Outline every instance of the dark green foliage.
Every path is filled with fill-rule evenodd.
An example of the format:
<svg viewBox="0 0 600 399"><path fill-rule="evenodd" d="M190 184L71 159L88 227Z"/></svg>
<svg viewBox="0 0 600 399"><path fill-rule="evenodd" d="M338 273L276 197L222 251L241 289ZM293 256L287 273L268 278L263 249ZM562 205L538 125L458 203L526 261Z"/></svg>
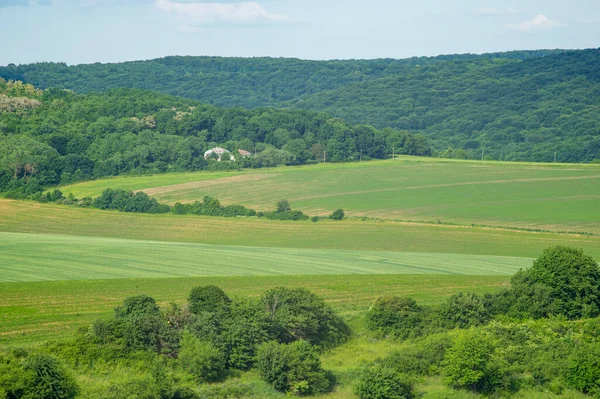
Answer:
<svg viewBox="0 0 600 399"><path fill-rule="evenodd" d="M281 344L272 341L259 346L257 357L257 366L262 378L277 390L297 395L309 395L330 391L333 385L332 377L322 367L316 350L306 341L297 341L290 344Z"/></svg>
<svg viewBox="0 0 600 399"><path fill-rule="evenodd" d="M452 386L460 388L465 388L477 392L491 392L500 382L500 377L496 362L494 362L493 356L495 349L492 339L486 334L476 330L463 331L456 337L452 347L446 350L446 354L443 363L443 372L447 383Z"/></svg>
<svg viewBox="0 0 600 399"><path fill-rule="evenodd" d="M476 326L486 324L490 319L489 315L484 302L483 298L476 294L459 292L446 300L439 308L440 323L447 328L467 328L471 326Z"/></svg>
<svg viewBox="0 0 600 399"><path fill-rule="evenodd" d="M337 315L325 304L323 299L303 288L292 289L284 287L278 287L266 291L262 296L262 305L267 313L272 330L278 341L283 343L299 340L304 340L310 343L324 347L333 347L345 341L350 335L349 329Z"/></svg>
<svg viewBox="0 0 600 399"><path fill-rule="evenodd" d="M170 211L170 207L166 205L161 205L154 198L150 198L146 193L141 192L133 193L133 192L120 189L110 189L110 188L103 191L103 193L98 197L94 199L91 205L96 208L106 210L117 210L125 212L150 213L165 213Z"/></svg>
<svg viewBox="0 0 600 399"><path fill-rule="evenodd" d="M179 359L183 368L188 372L193 375L198 382L213 382L222 381L227 376L226 361L224 355L214 344L208 341L203 341L189 333L184 333L179 354Z"/></svg>
<svg viewBox="0 0 600 399"><path fill-rule="evenodd" d="M452 341L447 334L439 334L425 337L412 345L391 354L380 363L383 365L393 369L400 374L420 376L421 375L429 375L438 373L447 349L452 346Z"/></svg>
<svg viewBox="0 0 600 399"><path fill-rule="evenodd" d="M190 214L210 216L232 217L243 216L255 216L257 212L240 205L234 205L222 206L218 200L211 197L205 196L203 202L197 201L193 203L187 204L176 203L172 208L172 212L176 214Z"/></svg>
<svg viewBox="0 0 600 399"><path fill-rule="evenodd" d="M567 375L568 382L570 386L584 393L597 397L600 393L600 343L596 342L592 343L587 343L582 345L573 353L568 370Z"/></svg>
<svg viewBox="0 0 600 399"><path fill-rule="evenodd" d="M571 319L596 316L600 314L600 269L595 261L581 250L563 246L556 246L545 250L540 257L535 260L531 268L519 271L511 280L511 285L516 301L514 308L515 312L537 318L553 315L561 315Z"/></svg>
<svg viewBox="0 0 600 399"><path fill-rule="evenodd" d="M337 220L341 220L343 219L345 215L343 209L337 209L330 215L330 219Z"/></svg>
<svg viewBox="0 0 600 399"><path fill-rule="evenodd" d="M358 381L354 387L354 392L359 399L411 399L415 397L412 386L409 382L406 382L398 372L392 368L380 365L375 365L365 369L358 377Z"/></svg>
<svg viewBox="0 0 600 399"><path fill-rule="evenodd" d="M192 313L197 314L204 312L215 313L216 315L221 317L229 312L231 300L218 286L207 285L209 286L194 287L191 291L188 298L189 309Z"/></svg>
<svg viewBox="0 0 600 399"><path fill-rule="evenodd" d="M276 211L277 212L279 213L284 212L288 212L292 210L288 200L284 199L282 199L277 202Z"/></svg>
<svg viewBox="0 0 600 399"><path fill-rule="evenodd" d="M419 307L414 299L394 296L385 296L378 298L369 310L366 316L367 326L371 331L375 331L383 335L391 335L403 339L420 335L424 326L423 309Z"/></svg>

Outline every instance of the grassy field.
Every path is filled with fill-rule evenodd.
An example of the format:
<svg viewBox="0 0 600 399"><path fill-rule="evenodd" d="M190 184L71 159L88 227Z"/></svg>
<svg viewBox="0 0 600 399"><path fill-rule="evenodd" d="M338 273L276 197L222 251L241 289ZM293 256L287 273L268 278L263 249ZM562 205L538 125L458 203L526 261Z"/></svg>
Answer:
<svg viewBox="0 0 600 399"><path fill-rule="evenodd" d="M69 336L80 327L85 326L98 317L109 316L114 308L129 296L145 293L154 297L162 306L172 302L184 304L191 288L199 285L214 284L220 286L231 296L245 296L258 297L263 291L276 286L305 287L325 297L326 301L347 320L352 323L369 307L374 299L381 295L408 295L425 304L432 304L460 290L483 293L500 289L508 284L509 276L419 275L321 275L317 276L256 276L234 277L198 277L147 279L133 279L0 283L0 345L16 345L26 343L39 343L49 339Z"/></svg>
<svg viewBox="0 0 600 399"><path fill-rule="evenodd" d="M169 215L131 214L23 201L0 200L0 232L51 234L92 237L100 237L237 246L384 251L469 254L535 258L546 248L555 245L567 245L582 248L596 259L600 259L600 237L527 232L496 229L391 222L359 221L282 222L251 218L224 218Z"/></svg>
<svg viewBox="0 0 600 399"><path fill-rule="evenodd" d="M600 200L600 166L590 165L515 164L492 162L466 162L407 157L394 160L348 164L330 164L238 172L230 175L202 173L171 174L137 178L127 177L89 182L61 188L66 193L72 193L78 197L99 195L107 187L142 190L166 203L189 202L202 199L206 194L218 198L225 204L241 204L259 210L272 210L279 198L287 198L294 208L300 209L312 215L326 215L338 208L343 208L348 215L410 220L444 221L465 224L522 227L562 231L579 231L600 233L600 213L597 206Z"/></svg>

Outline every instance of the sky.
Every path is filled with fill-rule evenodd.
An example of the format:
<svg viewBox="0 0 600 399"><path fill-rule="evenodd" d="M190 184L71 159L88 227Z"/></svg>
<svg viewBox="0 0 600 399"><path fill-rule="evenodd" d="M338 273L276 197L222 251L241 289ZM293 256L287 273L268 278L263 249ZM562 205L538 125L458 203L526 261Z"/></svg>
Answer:
<svg viewBox="0 0 600 399"><path fill-rule="evenodd" d="M600 0L419 0L258 0L254 1L218 0L205 1L193 0L0 0L0 65L52 61L73 64L151 59L171 55L252 56L289 57L307 59L352 59L401 58L461 53L480 53L526 49L575 49L600 47Z"/></svg>

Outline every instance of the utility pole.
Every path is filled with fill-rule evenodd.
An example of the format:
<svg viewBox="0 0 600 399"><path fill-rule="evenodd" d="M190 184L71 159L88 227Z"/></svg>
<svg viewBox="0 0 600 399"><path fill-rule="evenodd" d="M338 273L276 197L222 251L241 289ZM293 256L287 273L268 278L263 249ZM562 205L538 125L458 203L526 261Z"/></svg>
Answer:
<svg viewBox="0 0 600 399"><path fill-rule="evenodd" d="M324 155L323 160L324 164L326 161L326 150L324 150Z"/></svg>
<svg viewBox="0 0 600 399"><path fill-rule="evenodd" d="M395 159L395 147L393 147L393 155L392 159Z"/></svg>
<svg viewBox="0 0 600 399"><path fill-rule="evenodd" d="M481 158L482 162L484 158L484 148L482 148L482 153Z"/></svg>
<svg viewBox="0 0 600 399"><path fill-rule="evenodd" d="M363 150L361 148L360 153L360 158L359 162L362 162L362 154Z"/></svg>
<svg viewBox="0 0 600 399"><path fill-rule="evenodd" d="M555 150L554 157L554 163L556 163L557 156L557 152Z"/></svg>

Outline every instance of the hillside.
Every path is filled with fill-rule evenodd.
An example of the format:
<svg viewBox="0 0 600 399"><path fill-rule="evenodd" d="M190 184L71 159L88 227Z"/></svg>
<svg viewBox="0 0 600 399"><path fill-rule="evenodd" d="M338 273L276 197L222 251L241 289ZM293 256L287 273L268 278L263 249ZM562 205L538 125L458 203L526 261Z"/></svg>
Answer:
<svg viewBox="0 0 600 399"><path fill-rule="evenodd" d="M0 80L0 191L13 191L13 197L21 198L47 186L127 173L141 174L212 169L234 170L244 167L266 167L322 161L325 156L328 161L338 162L374 158L385 158L394 153L429 155L428 143L423 137L390 129L377 130L369 126L348 124L341 119L312 111L294 110L224 108L202 104L196 101L137 89L117 89L104 93L82 95L59 89L36 90L32 85ZM218 145L228 148L237 156L234 162L214 162L203 159L204 152ZM239 148L254 152L256 156L244 158L236 152Z"/></svg>
<svg viewBox="0 0 600 399"><path fill-rule="evenodd" d="M0 67L0 77L22 80L40 87L63 87L84 93L120 87L132 87L152 90L224 106L298 108L325 112L353 123L368 124L380 128L390 127L426 134L438 155L454 158L490 159L552 162L556 156L558 162L589 162L600 158L600 77L597 66L600 62L600 49L576 51L541 51L500 53L483 55L461 55L393 60L304 61L295 59L192 57L168 57L162 59L114 64L71 65L47 63Z"/></svg>

